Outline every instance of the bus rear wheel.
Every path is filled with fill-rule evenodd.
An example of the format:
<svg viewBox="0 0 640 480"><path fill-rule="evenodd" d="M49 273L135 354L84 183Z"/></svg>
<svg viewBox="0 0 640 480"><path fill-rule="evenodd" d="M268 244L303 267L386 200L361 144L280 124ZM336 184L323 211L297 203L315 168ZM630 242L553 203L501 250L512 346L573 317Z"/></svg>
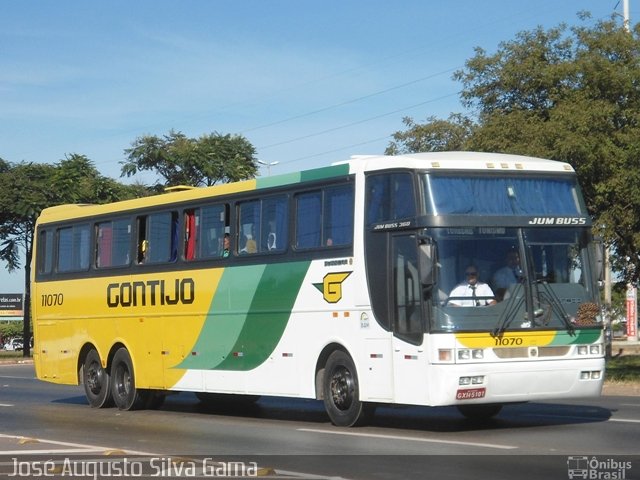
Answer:
<svg viewBox="0 0 640 480"><path fill-rule="evenodd" d="M348 427L363 423L366 419L366 414L369 410L365 408L365 404L359 400L359 389L356 368L350 356L344 352L337 350L330 355L325 366L323 386L323 397L325 409L332 423L337 426L344 426Z"/></svg>
<svg viewBox="0 0 640 480"><path fill-rule="evenodd" d="M130 355L126 348L120 348L116 352L113 358L111 368L111 388L113 399L118 409L123 410L134 410L142 408L145 405L149 391L136 388L134 372Z"/></svg>
<svg viewBox="0 0 640 480"><path fill-rule="evenodd" d="M110 377L108 371L102 367L99 355L95 349L91 349L88 353L84 361L82 371L82 379L86 397L91 407L96 408L110 407L113 403L111 393Z"/></svg>

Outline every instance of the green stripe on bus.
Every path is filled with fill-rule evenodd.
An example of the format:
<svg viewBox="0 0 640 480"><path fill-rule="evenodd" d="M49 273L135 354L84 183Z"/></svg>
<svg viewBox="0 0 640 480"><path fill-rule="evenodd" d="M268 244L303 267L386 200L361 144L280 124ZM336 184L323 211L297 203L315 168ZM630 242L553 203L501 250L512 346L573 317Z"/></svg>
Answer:
<svg viewBox="0 0 640 480"><path fill-rule="evenodd" d="M239 336L255 293L259 286L261 276L267 265L257 265L240 267L226 268L223 274L213 298L207 317L196 342L192 349L197 355L189 357L179 364L176 368L212 368L224 360Z"/></svg>
<svg viewBox="0 0 640 480"><path fill-rule="evenodd" d="M558 345L581 344L591 344L597 341L601 334L601 329L584 329L580 330L576 330L575 334L573 335L566 331L558 331L550 345Z"/></svg>
<svg viewBox="0 0 640 480"><path fill-rule="evenodd" d="M196 343L192 350L198 354L187 358L175 368L238 370L249 370L261 364L272 352L283 334L302 283L309 266L309 262L288 263L227 268L224 272L214 296L208 316Z"/></svg>
<svg viewBox="0 0 640 480"><path fill-rule="evenodd" d="M258 178L256 181L256 188L261 188L274 187L304 182L321 180L341 176L347 176L349 173L349 164L343 164L339 165L319 168L306 171Z"/></svg>
<svg viewBox="0 0 640 480"><path fill-rule="evenodd" d="M349 174L349 164L341 164L338 165L309 170L301 172L301 181L304 182L320 180L333 177L346 176Z"/></svg>
<svg viewBox="0 0 640 480"><path fill-rule="evenodd" d="M291 313L309 266L310 262L297 262L268 265L264 272L243 326L242 331L226 359L214 368L224 370L250 370L259 366L272 354L283 334L289 320Z"/></svg>
<svg viewBox="0 0 640 480"><path fill-rule="evenodd" d="M300 182L300 173L298 172L286 174L273 176L263 177L256 179L256 189L274 187L298 183Z"/></svg>

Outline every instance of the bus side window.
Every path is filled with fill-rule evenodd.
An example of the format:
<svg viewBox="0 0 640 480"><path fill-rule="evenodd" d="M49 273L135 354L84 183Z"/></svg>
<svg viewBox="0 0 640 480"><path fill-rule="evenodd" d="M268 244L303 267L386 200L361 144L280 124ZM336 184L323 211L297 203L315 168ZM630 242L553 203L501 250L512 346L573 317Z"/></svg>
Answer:
<svg viewBox="0 0 640 480"><path fill-rule="evenodd" d="M88 270L90 263L90 228L88 224L83 225L77 225L70 227L62 228L58 230L58 259L57 270L60 272L67 272Z"/></svg>
<svg viewBox="0 0 640 480"><path fill-rule="evenodd" d="M145 216L138 217L138 263L157 263L174 262L177 260L179 239L179 225L178 214L176 211L155 213Z"/></svg>
<svg viewBox="0 0 640 480"><path fill-rule="evenodd" d="M129 264L129 256L131 229L131 225L128 219L109 221L96 224L96 256L95 260L97 268L102 268L116 266L125 266Z"/></svg>
<svg viewBox="0 0 640 480"><path fill-rule="evenodd" d="M295 244L297 248L312 248L321 246L321 230L322 208L322 191L316 191L314 192L304 193L296 195L296 233Z"/></svg>
<svg viewBox="0 0 640 480"><path fill-rule="evenodd" d="M240 236L239 241L239 253L244 254L252 254L257 253L257 238L260 238L260 211L259 213L260 202L256 200L245 202L239 204L239 226L238 231Z"/></svg>
<svg viewBox="0 0 640 480"><path fill-rule="evenodd" d="M412 175L402 173L404 174L396 174L392 175L392 197L394 201L393 206L393 219L400 219L415 216L416 214L415 205L416 205L413 186Z"/></svg>
<svg viewBox="0 0 640 480"><path fill-rule="evenodd" d="M327 188L324 195L323 216L323 245L328 246L342 246L351 244L353 235L353 217L354 201L353 186L350 184L332 188Z"/></svg>
<svg viewBox="0 0 640 480"><path fill-rule="evenodd" d="M374 175L367 177L367 203L368 207L367 216L367 220L368 224L411 217L416 214L415 208L414 191L412 177L410 173L392 173L394 174Z"/></svg>
<svg viewBox="0 0 640 480"><path fill-rule="evenodd" d="M262 216L261 220L262 224L261 229L262 233L260 247L260 252L283 252L288 243L288 204L286 196L283 195L279 196L266 198L262 202Z"/></svg>
<svg viewBox="0 0 640 480"><path fill-rule="evenodd" d="M210 205L195 209L195 230L193 234L195 237L195 256L192 258L218 258L225 257L224 250L224 235L228 230L229 208L228 204L221 204L219 205ZM186 257L188 261L191 258Z"/></svg>
<svg viewBox="0 0 640 480"><path fill-rule="evenodd" d="M96 225L96 268L112 267L112 253L113 233L112 222L103 222Z"/></svg>
<svg viewBox="0 0 640 480"><path fill-rule="evenodd" d="M366 204L368 205L367 214L367 223L370 224L383 221L389 217L388 212L388 191L387 193L388 187L386 180L386 178L381 175L377 175L367 177L367 197Z"/></svg>
<svg viewBox="0 0 640 480"><path fill-rule="evenodd" d="M38 238L38 273L43 274L48 274L52 273L53 265L53 249L54 245L53 238L53 230L40 230Z"/></svg>

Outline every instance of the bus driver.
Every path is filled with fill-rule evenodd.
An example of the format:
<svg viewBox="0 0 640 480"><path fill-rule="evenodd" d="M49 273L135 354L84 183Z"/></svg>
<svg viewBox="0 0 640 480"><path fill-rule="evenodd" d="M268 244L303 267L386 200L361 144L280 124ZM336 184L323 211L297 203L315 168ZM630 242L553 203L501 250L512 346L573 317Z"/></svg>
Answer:
<svg viewBox="0 0 640 480"><path fill-rule="evenodd" d="M478 281L479 277L478 269L474 265L470 265L465 270L466 281L461 283L452 290L449 296L450 299L448 303L455 306L483 306L496 304L494 293L489 285Z"/></svg>

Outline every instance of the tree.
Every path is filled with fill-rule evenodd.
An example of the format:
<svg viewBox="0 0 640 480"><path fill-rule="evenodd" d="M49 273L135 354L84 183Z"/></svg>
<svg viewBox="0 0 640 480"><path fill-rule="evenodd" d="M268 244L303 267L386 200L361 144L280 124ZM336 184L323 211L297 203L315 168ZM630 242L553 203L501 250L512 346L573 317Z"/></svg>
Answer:
<svg viewBox="0 0 640 480"><path fill-rule="evenodd" d="M241 135L220 134L215 132L196 139L187 137L183 134L172 130L161 138L157 136L145 136L137 138L132 144L131 148L124 150L128 160L122 163L121 175L129 177L141 171L155 171L164 181L164 187L177 185L208 186L224 182L230 182L254 178L257 172L257 162L255 158L255 148Z"/></svg>
<svg viewBox="0 0 640 480"><path fill-rule="evenodd" d="M569 162L576 170L594 223L614 252L613 267L628 281L637 282L640 277L640 217L635 214L640 208L640 27L629 33L612 19L570 29L563 25L547 30L541 28L519 33L514 40L501 43L495 53L490 55L480 48L453 77L464 85L460 96L464 106L476 116L476 122L462 142L462 149L469 150L524 154Z"/></svg>
<svg viewBox="0 0 640 480"><path fill-rule="evenodd" d="M459 114L451 114L447 120L440 120L433 116L428 117L426 124L416 124L411 117L404 117L403 122L407 129L406 131L400 131L393 134L394 139L385 150L385 155L396 155L404 153L436 151L450 151L462 149L473 128L473 123L470 119Z"/></svg>
<svg viewBox="0 0 640 480"><path fill-rule="evenodd" d="M23 332L25 357L30 355L29 339L31 335L30 328L30 278L35 226L38 215L46 207L66 203L104 203L137 196L141 193L141 188L122 185L99 174L89 159L82 155L72 154L55 165L24 162L16 164L11 164L0 160L0 260L5 262L10 272L20 268L20 258L24 258L25 280L25 303Z"/></svg>

